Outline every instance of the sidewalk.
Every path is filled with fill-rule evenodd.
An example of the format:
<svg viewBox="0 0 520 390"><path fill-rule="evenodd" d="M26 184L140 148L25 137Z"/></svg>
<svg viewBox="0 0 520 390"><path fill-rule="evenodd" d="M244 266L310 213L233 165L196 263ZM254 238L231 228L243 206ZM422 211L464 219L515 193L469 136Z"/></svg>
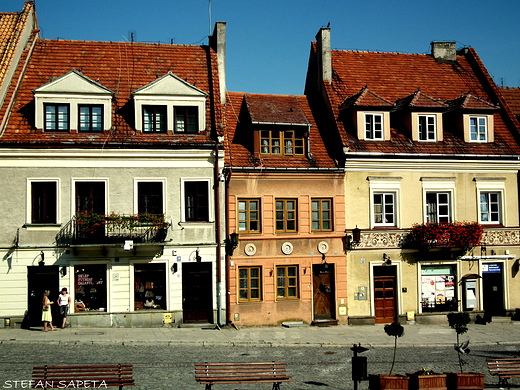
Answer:
<svg viewBox="0 0 520 390"><path fill-rule="evenodd" d="M102 344L113 343L126 345L139 344L190 344L202 346L232 345L239 346L343 346L351 347L354 343L365 346L393 346L394 341L393 337L387 336L383 329L384 325L372 325L317 327L311 326L286 328L282 327L253 327L241 328L225 327L220 330L210 327L189 327L175 328L171 327L153 328L68 328L54 332L43 332L42 328L20 329L0 328L0 344L17 343L80 344ZM483 325L470 324L468 333L460 336L461 341L469 339L472 345L520 344L520 321L508 321L506 322L494 322ZM403 325L406 333L399 340L399 344L409 346L454 345L456 338L455 331L447 325Z"/></svg>

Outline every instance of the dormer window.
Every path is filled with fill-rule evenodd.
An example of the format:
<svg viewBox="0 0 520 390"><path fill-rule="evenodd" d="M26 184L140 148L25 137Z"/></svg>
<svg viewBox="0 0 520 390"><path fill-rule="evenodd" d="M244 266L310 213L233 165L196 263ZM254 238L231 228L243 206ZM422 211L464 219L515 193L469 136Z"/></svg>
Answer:
<svg viewBox="0 0 520 390"><path fill-rule="evenodd" d="M288 130L284 131L276 130L260 130L260 153L264 154L292 156L299 155L304 155L305 149L305 142L303 132L294 130Z"/></svg>
<svg viewBox="0 0 520 390"><path fill-rule="evenodd" d="M487 121L485 116L470 116L469 118L470 134L470 138L472 142L487 142Z"/></svg>
<svg viewBox="0 0 520 390"><path fill-rule="evenodd" d="M79 105L79 132L99 132L103 130L103 105Z"/></svg>
<svg viewBox="0 0 520 390"><path fill-rule="evenodd" d="M198 127L198 107L174 107L175 117L175 129L174 129L176 133L197 133Z"/></svg>
<svg viewBox="0 0 520 390"><path fill-rule="evenodd" d="M166 106L156 105L142 105L143 113L143 131L146 132L160 132L158 133L166 132Z"/></svg>
<svg viewBox="0 0 520 390"><path fill-rule="evenodd" d="M383 114L373 114L365 113L365 139L370 140L383 140Z"/></svg>
<svg viewBox="0 0 520 390"><path fill-rule="evenodd" d="M44 104L45 110L45 115L44 130L52 132L53 131L69 131L70 127L69 114L69 104L52 104L48 103Z"/></svg>
<svg viewBox="0 0 520 390"><path fill-rule="evenodd" d="M418 123L419 141L436 141L436 126L435 115L418 115Z"/></svg>
<svg viewBox="0 0 520 390"><path fill-rule="evenodd" d="M205 130L206 120L206 100L207 94L174 75L170 73L133 92L135 106L136 130L144 133L197 134Z"/></svg>
<svg viewBox="0 0 520 390"><path fill-rule="evenodd" d="M100 132L110 130L111 126L111 106L113 92L87 77L80 72L73 70L72 71L34 90L35 100L35 123L37 130L47 132Z"/></svg>

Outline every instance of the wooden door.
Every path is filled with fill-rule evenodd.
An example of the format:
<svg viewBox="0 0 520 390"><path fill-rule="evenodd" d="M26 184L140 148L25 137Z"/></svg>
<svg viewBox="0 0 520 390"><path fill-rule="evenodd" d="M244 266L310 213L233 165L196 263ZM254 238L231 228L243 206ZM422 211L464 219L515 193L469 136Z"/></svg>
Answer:
<svg viewBox="0 0 520 390"><path fill-rule="evenodd" d="M205 262L199 263L183 263L182 268L183 298L183 323L213 323L212 304L212 279L211 272L213 263Z"/></svg>
<svg viewBox="0 0 520 390"><path fill-rule="evenodd" d="M313 265L313 297L314 319L330 319L334 318L334 309L333 305L335 293L334 292L334 269L332 264L321 264L317 265Z"/></svg>
<svg viewBox="0 0 520 390"><path fill-rule="evenodd" d="M393 276L385 276L383 277L374 277L374 297L375 319L375 323L389 323L393 322L396 315L396 304L395 300L396 290L396 278Z"/></svg>

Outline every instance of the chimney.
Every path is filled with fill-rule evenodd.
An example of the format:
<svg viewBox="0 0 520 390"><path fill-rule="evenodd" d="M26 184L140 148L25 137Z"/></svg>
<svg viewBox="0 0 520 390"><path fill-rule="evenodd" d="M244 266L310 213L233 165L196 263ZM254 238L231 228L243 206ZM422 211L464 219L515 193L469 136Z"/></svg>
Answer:
<svg viewBox="0 0 520 390"><path fill-rule="evenodd" d="M321 28L316 36L317 46L318 74L319 81L325 81L330 84L332 80L332 68L331 57L330 34L330 27Z"/></svg>
<svg viewBox="0 0 520 390"><path fill-rule="evenodd" d="M435 42L431 42L431 53L433 58L438 62L456 62L456 42L437 42L433 41Z"/></svg>
<svg viewBox="0 0 520 390"><path fill-rule="evenodd" d="M226 22L216 22L215 27L213 33L209 38L209 44L212 49L217 53L217 58L219 79L220 93L221 104L226 104Z"/></svg>

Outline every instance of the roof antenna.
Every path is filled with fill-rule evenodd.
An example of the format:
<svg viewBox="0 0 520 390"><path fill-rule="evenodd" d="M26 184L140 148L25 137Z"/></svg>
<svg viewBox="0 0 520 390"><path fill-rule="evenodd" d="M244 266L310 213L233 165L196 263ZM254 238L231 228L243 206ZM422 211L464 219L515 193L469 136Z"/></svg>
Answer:
<svg viewBox="0 0 520 390"><path fill-rule="evenodd" d="M211 36L212 21L211 8L211 0L208 0L208 8L209 24L209 36Z"/></svg>

